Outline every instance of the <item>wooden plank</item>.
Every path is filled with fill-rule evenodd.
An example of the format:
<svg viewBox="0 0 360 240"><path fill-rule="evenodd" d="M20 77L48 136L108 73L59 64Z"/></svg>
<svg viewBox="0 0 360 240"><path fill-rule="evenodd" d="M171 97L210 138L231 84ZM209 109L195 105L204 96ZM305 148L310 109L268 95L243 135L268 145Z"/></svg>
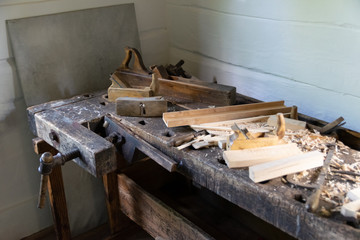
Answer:
<svg viewBox="0 0 360 240"><path fill-rule="evenodd" d="M198 124L229 120L234 119L252 117L266 114L287 113L292 109L290 107L286 107L282 106L284 107L280 107L274 108L272 107L253 110L247 110L241 111L243 110L228 112L216 112L207 114L205 113L201 115L197 116L183 116L179 115L174 117L174 113L177 112L172 112L173 115L170 117L167 116L165 112L163 115L163 119L165 123L168 127L174 127L181 126ZM199 111L197 110L187 110L190 111Z"/></svg>
<svg viewBox="0 0 360 240"><path fill-rule="evenodd" d="M284 158L296 155L301 154L301 152L297 145L292 143L293 144L285 144L273 146L257 148L241 150L229 150L223 152L223 157L225 161L229 168L236 168L247 167Z"/></svg>
<svg viewBox="0 0 360 240"><path fill-rule="evenodd" d="M259 116L255 117L238 119L223 121L208 123L196 125L194 126L199 126L199 127L203 126L212 127L229 127L229 128L236 123L238 125L245 123L260 122L265 122L268 120L269 116Z"/></svg>
<svg viewBox="0 0 360 240"><path fill-rule="evenodd" d="M193 110L188 110L172 112L169 112L163 115L167 119L183 117L193 117L211 114L220 113L226 113L238 111L255 110L261 109L270 108L284 107L284 101L278 101L274 102L265 102L249 104L245 104L229 106L210 108L199 109ZM219 120L222 121L226 121L224 120Z"/></svg>
<svg viewBox="0 0 360 240"><path fill-rule="evenodd" d="M212 239L212 237L208 235L198 228L192 223L156 198L145 191L133 181L124 174L119 174L118 179L120 202L121 210L131 219L139 225L152 236L155 238L172 239L192 239L196 240L201 239Z"/></svg>
<svg viewBox="0 0 360 240"><path fill-rule="evenodd" d="M285 175L303 171L309 169L319 167L323 165L324 158L323 154L317 151L309 152L293 156L262 164L256 165L249 167L249 178L255 182L260 182L268 180Z"/></svg>
<svg viewBox="0 0 360 240"><path fill-rule="evenodd" d="M246 149L257 148L261 147L272 146L281 144L285 144L286 143L282 140L277 137L279 136L271 136L267 137L263 137L251 139L240 138L236 139L230 146L230 142L228 148L228 149L235 150Z"/></svg>
<svg viewBox="0 0 360 240"><path fill-rule="evenodd" d="M158 94L165 97L169 97L173 99L178 99L190 102L199 102L203 103L214 104L218 106L222 106L235 104L236 100L236 89L235 87L218 84L210 83L209 82L201 83L199 81L193 82L190 81L188 82L169 80L160 78L158 80L159 85L159 89ZM142 75L134 73L124 72L118 72L117 75L120 79L127 82L133 87L144 87L149 86L152 80L150 76Z"/></svg>
<svg viewBox="0 0 360 240"><path fill-rule="evenodd" d="M293 119L289 118L284 118L285 120L285 128L294 131L302 130L306 128L306 122ZM276 127L277 125L277 116L275 115L271 115L273 116L270 116L267 122L268 125Z"/></svg>

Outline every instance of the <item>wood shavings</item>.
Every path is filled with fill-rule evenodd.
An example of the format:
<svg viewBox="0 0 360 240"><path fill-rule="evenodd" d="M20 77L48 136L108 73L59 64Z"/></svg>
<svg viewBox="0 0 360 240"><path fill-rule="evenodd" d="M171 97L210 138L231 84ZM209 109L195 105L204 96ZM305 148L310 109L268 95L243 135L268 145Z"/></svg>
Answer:
<svg viewBox="0 0 360 240"><path fill-rule="evenodd" d="M331 160L330 167L328 174L327 180L325 184L323 192L321 194L321 199L333 206L332 210L340 208L347 200L346 195L349 190L360 187L360 177L355 174L346 174L346 172L355 173L360 173L360 152L351 149L340 141L338 141L333 137L321 135L318 131L310 132L308 129L295 131L287 130L283 139L288 143L296 143L299 148L304 152L312 151L316 150L324 153L328 153L328 144L336 144L336 150ZM314 184L311 178L315 176L316 179L316 171L312 170L307 170L293 175L293 180L303 183L310 184ZM352 162L348 162L350 158ZM334 169L334 172L330 171Z"/></svg>

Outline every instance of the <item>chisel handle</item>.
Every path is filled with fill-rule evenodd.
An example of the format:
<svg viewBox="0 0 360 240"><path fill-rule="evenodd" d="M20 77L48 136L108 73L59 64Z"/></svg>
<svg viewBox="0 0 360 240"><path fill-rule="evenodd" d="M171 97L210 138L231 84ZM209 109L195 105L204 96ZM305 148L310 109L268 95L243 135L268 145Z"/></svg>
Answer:
<svg viewBox="0 0 360 240"><path fill-rule="evenodd" d="M40 181L40 189L38 197L38 203L37 207L41 209L45 206L46 192L47 185L49 177L49 175L43 175L42 173Z"/></svg>

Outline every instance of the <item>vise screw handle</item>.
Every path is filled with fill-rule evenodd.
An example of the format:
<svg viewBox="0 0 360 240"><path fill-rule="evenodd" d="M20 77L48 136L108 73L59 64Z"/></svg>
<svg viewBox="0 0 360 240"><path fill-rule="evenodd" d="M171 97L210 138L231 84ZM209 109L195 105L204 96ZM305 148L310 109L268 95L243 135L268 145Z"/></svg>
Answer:
<svg viewBox="0 0 360 240"><path fill-rule="evenodd" d="M76 150L71 151L68 153L63 155L59 153L54 156L49 152L46 152L41 155L40 160L40 165L38 169L39 173L41 174L40 185L40 189L38 197L38 208L43 208L45 204L46 189L49 178L49 176L51 173L53 168L58 165L64 165L66 162L78 157L80 157L80 153L78 149L74 149Z"/></svg>

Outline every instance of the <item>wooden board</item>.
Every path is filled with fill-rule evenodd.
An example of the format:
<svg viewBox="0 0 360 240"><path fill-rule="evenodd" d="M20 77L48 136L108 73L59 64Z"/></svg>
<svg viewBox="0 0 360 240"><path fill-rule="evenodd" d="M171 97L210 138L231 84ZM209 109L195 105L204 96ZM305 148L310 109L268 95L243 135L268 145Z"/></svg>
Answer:
<svg viewBox="0 0 360 240"><path fill-rule="evenodd" d="M289 118L284 118L285 120L285 128L294 131L301 130L306 128L306 122L293 119ZM277 116L275 115L271 115L273 116L270 116L267 122L268 125L276 127L277 125Z"/></svg>
<svg viewBox="0 0 360 240"><path fill-rule="evenodd" d="M230 146L230 141L227 147L227 149L233 150L248 149L271 146L284 144L286 143L282 140L277 137L279 136L271 136L267 137L262 137L251 139L247 139L241 138L243 137L236 139Z"/></svg>
<svg viewBox="0 0 360 240"><path fill-rule="evenodd" d="M196 240L207 239L214 239L199 228L153 196L146 192L132 180L123 174L119 174L118 179L120 202L120 208L127 216L139 225L151 235L155 238L170 239L192 239Z"/></svg>
<svg viewBox="0 0 360 240"><path fill-rule="evenodd" d="M256 165L249 167L249 178L255 182L260 182L264 181L289 174L303 171L309 169L319 167L323 165L324 155L321 153L316 151L301 154L293 156L262 164Z"/></svg>
<svg viewBox="0 0 360 240"><path fill-rule="evenodd" d="M169 112L163 114L163 119L165 123L168 127L172 127L198 124L215 122L235 119L253 117L264 115L267 115L279 113L289 113L291 110L291 108L284 106L284 101L280 101L276 102L258 103L231 106L223 107L211 108L194 110L190 110L175 112Z"/></svg>
<svg viewBox="0 0 360 240"><path fill-rule="evenodd" d="M142 98L148 97L152 97L153 95L153 94L149 87L147 87L143 89L129 88L109 87L108 90L108 100L114 102L117 98L122 97L144 97Z"/></svg>
<svg viewBox="0 0 360 240"><path fill-rule="evenodd" d="M223 157L225 161L229 168L234 168L247 167L262 163L268 162L300 154L301 152L299 148L298 148L296 144L283 144L274 146L257 148L241 150L229 150L223 152Z"/></svg>
<svg viewBox="0 0 360 240"><path fill-rule="evenodd" d="M108 75L116 69L124 57L123 47L129 45L140 49L140 42L134 3L110 6L44 15L12 20L8 20L7 24L9 36L16 64L16 70L20 79L26 104L29 106L56 99L66 98L86 92L106 89L109 85Z"/></svg>

